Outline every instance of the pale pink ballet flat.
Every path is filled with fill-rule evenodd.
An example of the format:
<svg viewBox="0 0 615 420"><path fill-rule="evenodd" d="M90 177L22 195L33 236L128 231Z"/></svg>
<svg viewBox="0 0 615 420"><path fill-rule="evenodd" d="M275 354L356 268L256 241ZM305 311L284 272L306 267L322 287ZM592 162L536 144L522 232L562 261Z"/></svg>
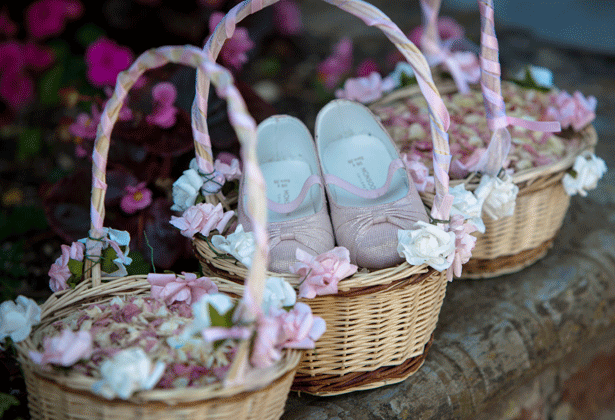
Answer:
<svg viewBox="0 0 615 420"><path fill-rule="evenodd" d="M313 255L321 254L334 248L334 238L330 219L328 214L321 174L312 137L306 126L299 120L290 116L282 115L268 118L259 124L257 131L257 152L258 162L266 183L268 210L269 254L270 258L269 269L276 272L289 272L289 267L296 262L296 249L299 248ZM238 218L245 230L251 230L251 224L245 212L245 198L243 192L243 182L241 182L238 206Z"/></svg>
<svg viewBox="0 0 615 420"><path fill-rule="evenodd" d="M412 180L408 175L391 138L369 109L359 103L341 99L330 102L319 112L316 122L315 134L317 151L325 183L335 238L338 246L349 248L351 262L361 267L375 269L391 267L404 261L397 251L397 231L412 229L416 221L428 221L427 213Z"/></svg>

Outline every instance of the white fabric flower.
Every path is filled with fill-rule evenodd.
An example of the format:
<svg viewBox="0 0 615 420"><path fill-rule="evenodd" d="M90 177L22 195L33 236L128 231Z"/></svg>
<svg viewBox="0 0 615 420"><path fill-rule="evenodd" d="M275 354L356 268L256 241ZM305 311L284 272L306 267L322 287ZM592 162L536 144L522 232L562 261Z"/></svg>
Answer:
<svg viewBox="0 0 615 420"><path fill-rule="evenodd" d="M247 267L251 266L256 245L254 235L252 232L245 232L242 225L240 223L236 228L235 232L225 237L221 235L214 235L211 240L213 246L235 257L239 261Z"/></svg>
<svg viewBox="0 0 615 420"><path fill-rule="evenodd" d="M27 338L30 334L32 326L38 324L41 320L41 308L32 299L19 295L15 301L5 301L0 304L0 342L3 342L7 336L11 338L13 342L20 342Z"/></svg>
<svg viewBox="0 0 615 420"><path fill-rule="evenodd" d="M392 81L395 88L402 86L402 77L405 76L409 78L415 77L414 71L411 65L405 61L401 61L396 64L394 71L388 76Z"/></svg>
<svg viewBox="0 0 615 420"><path fill-rule="evenodd" d="M267 278L261 306L265 314L269 314L271 308L281 309L283 307L294 306L296 302L296 293L293 287L285 280L279 277L270 277Z"/></svg>
<svg viewBox="0 0 615 420"><path fill-rule="evenodd" d="M537 85L546 88L551 88L553 85L553 73L547 68L530 65L518 72L514 79L524 81L526 76L526 71L529 71L532 79Z"/></svg>
<svg viewBox="0 0 615 420"><path fill-rule="evenodd" d="M461 215L465 220L469 220L476 227L479 232L484 233L486 228L481 216L482 212L481 204L474 194L470 191L467 191L464 184L460 184L456 186L449 188L449 194L454 196L452 207L450 211L450 216L457 214Z"/></svg>
<svg viewBox="0 0 615 420"><path fill-rule="evenodd" d="M445 231L439 227L419 220L415 225L419 229L409 230L398 230L398 245L397 250L400 256L404 257L409 264L414 265L420 265L426 263L438 271L442 271L450 267L452 262L449 258L455 251L455 233Z"/></svg>
<svg viewBox="0 0 615 420"><path fill-rule="evenodd" d="M192 304L192 308L194 319L194 321L191 325L190 329L195 332L211 326L211 322L209 308L210 304L220 315L224 315L233 308L234 304L233 300L229 296L222 293L205 294L200 300Z"/></svg>
<svg viewBox="0 0 615 420"><path fill-rule="evenodd" d="M173 201L174 203L170 210L179 211L186 211L190 206L194 205L197 197L203 184L203 179L197 171L193 169L188 169L173 183Z"/></svg>
<svg viewBox="0 0 615 420"><path fill-rule="evenodd" d="M571 196L577 194L577 193L583 197L587 195L587 191L596 188L598 180L607 172L607 167L604 160L592 154L585 156L578 156L575 161L573 166L574 176L568 173L563 176L562 183L567 193Z"/></svg>
<svg viewBox="0 0 615 420"><path fill-rule="evenodd" d="M514 212L516 202L516 198L519 191L518 186L514 184L510 175L506 174L503 179L483 174L480 182L474 194L478 200L482 205L483 212L490 216L492 219L497 220L503 217L512 216Z"/></svg>
<svg viewBox="0 0 615 420"><path fill-rule="evenodd" d="M92 386L92 391L96 394L100 395L108 399L112 399L116 397L127 399L135 392L141 390L151 390L158 382L164 373L165 367L165 363L159 362L153 365L143 349L139 348L130 348L121 351L112 357L113 358L102 363L100 370L102 378Z"/></svg>

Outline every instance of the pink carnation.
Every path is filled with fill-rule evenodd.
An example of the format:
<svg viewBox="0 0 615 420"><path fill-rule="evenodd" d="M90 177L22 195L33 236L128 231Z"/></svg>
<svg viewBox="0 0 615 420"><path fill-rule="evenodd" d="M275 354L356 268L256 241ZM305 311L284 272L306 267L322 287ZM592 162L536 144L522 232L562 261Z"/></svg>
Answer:
<svg viewBox="0 0 615 420"><path fill-rule="evenodd" d="M434 189L434 177L429 175L429 170L421 161L421 157L417 154L414 153L410 154L403 153L401 157L405 165L409 175L410 175L416 187L419 192L432 192Z"/></svg>
<svg viewBox="0 0 615 420"><path fill-rule="evenodd" d="M236 27L233 36L229 39L227 39L220 53L221 60L223 64L236 70L239 70L248 61L247 52L254 47L254 43L250 38L247 29L242 27ZM224 14L220 12L215 12L210 15L209 26L210 31L212 34L216 26L223 18Z"/></svg>
<svg viewBox="0 0 615 420"><path fill-rule="evenodd" d="M281 320L281 330L278 338L279 346L284 348L311 349L315 348L315 343L326 330L326 326L325 322L322 318L313 316L310 306L301 302L297 302L292 310L288 312L281 310L277 318Z"/></svg>
<svg viewBox="0 0 615 420"><path fill-rule="evenodd" d="M128 214L132 214L149 206L152 202L152 191L144 186L147 184L144 181L136 186L126 186L124 189L127 194L122 197L120 204L121 209Z"/></svg>
<svg viewBox="0 0 615 420"><path fill-rule="evenodd" d="M169 128L175 125L177 109L174 105L177 95L176 87L172 83L166 82L162 82L157 84L156 84L152 90L152 95L154 103L154 107L151 114L146 117L146 121L151 124L164 128Z"/></svg>
<svg viewBox="0 0 615 420"><path fill-rule="evenodd" d="M455 252L448 258L452 258L452 262L451 269L447 271L448 280L451 281L454 273L455 276L460 277L462 272L462 265L468 262L471 256L477 240L471 233L477 230L476 226L472 223L464 220L463 216L459 214L451 215L451 221L449 225L449 231L453 231L455 234Z"/></svg>
<svg viewBox="0 0 615 420"><path fill-rule="evenodd" d="M117 76L122 71L128 68L133 60L133 55L130 49L127 47L120 46L113 41L105 37L101 37L87 47L85 54L85 58L87 66L87 75L88 79L92 85L99 87L106 85L115 85Z"/></svg>
<svg viewBox="0 0 615 420"><path fill-rule="evenodd" d="M76 333L69 329L64 329L59 336L53 337L45 337L43 341L44 353L30 351L29 355L33 362L40 365L49 363L66 367L72 366L73 364L82 359L86 359L91 356L93 347L92 344L93 340L90 331L77 331Z"/></svg>
<svg viewBox="0 0 615 420"><path fill-rule="evenodd" d="M234 158L230 163L226 163L219 159L216 159L214 163L214 169L219 173L223 175L226 181L229 181L241 178L241 171L238 158Z"/></svg>
<svg viewBox="0 0 615 420"><path fill-rule="evenodd" d="M274 4L274 23L279 32L283 35L296 35L300 33L302 29L302 17L301 12L297 4L294 0L282 0Z"/></svg>
<svg viewBox="0 0 615 420"><path fill-rule="evenodd" d="M334 47L334 51L331 55L318 65L317 71L318 71L319 78L327 89L333 89L340 81L344 75L350 72L352 64L352 57L353 47L351 39L346 37L339 41Z"/></svg>
<svg viewBox="0 0 615 420"><path fill-rule="evenodd" d="M209 277L203 277L197 278L196 274L183 272L184 278L177 277L175 274L156 274L152 273L148 274L147 280L151 285L151 297L162 300L168 305L174 302L183 302L190 304L197 301L204 295L219 292L217 287Z"/></svg>
<svg viewBox="0 0 615 420"><path fill-rule="evenodd" d="M83 6L79 1L73 0L38 0L30 5L25 12L26 25L29 33L35 38L43 38L60 34L64 29L67 19L74 19L79 17L83 11Z"/></svg>
<svg viewBox="0 0 615 420"><path fill-rule="evenodd" d="M591 96L585 98L581 92L576 91L572 96L563 90L554 98L555 106L549 107L546 114L547 119L554 119L560 122L563 129L571 127L576 131L579 131L596 118L595 112L597 101L595 97Z"/></svg>
<svg viewBox="0 0 615 420"><path fill-rule="evenodd" d="M299 297L312 299L317 295L335 294L338 291L337 286L340 280L354 274L357 270L357 266L350 263L349 256L349 251L344 247L337 247L332 250L319 255L315 257L299 249L296 250L296 255L298 262L289 267L291 272L300 276L303 280L300 286L299 293Z"/></svg>
<svg viewBox="0 0 615 420"><path fill-rule="evenodd" d="M351 78L346 80L343 89L339 89L335 92L336 98L344 98L350 100L358 101L362 103L367 103L372 102L382 97L383 93L392 90L394 86L393 80L388 78L382 79L379 73L373 72L367 77Z"/></svg>
<svg viewBox="0 0 615 420"><path fill-rule="evenodd" d="M52 291L56 292L60 290L64 290L68 288L67 281L72 276L68 266L69 260L83 261L85 247L83 243L79 242L73 242L71 246L65 245L61 245L62 255L56 259L56 261L52 264L48 273L50 280L49 284Z"/></svg>
<svg viewBox="0 0 615 420"><path fill-rule="evenodd" d="M233 210L225 213L220 202L215 207L209 203L200 203L190 207L183 213L181 217L172 216L170 223L174 226L181 230L181 234L191 239L195 234L199 233L205 236L209 236L210 232L215 229L222 232L230 219L234 214Z"/></svg>

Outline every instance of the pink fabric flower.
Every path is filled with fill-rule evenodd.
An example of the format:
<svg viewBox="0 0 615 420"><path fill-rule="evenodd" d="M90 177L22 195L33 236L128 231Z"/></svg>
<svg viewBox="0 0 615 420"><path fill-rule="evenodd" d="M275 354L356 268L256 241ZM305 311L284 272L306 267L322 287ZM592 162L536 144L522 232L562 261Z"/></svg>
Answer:
<svg viewBox="0 0 615 420"><path fill-rule="evenodd" d="M69 260L83 261L84 257L85 246L80 242L73 242L71 246L65 245L61 245L62 255L56 259L56 261L52 264L48 273L50 280L50 289L54 292L67 289L68 288L67 281L72 276L68 266Z"/></svg>
<svg viewBox="0 0 615 420"><path fill-rule="evenodd" d="M347 37L345 37L336 44L331 55L318 65L317 69L319 78L327 89L332 89L336 87L344 75L350 72L352 64L352 59L353 47L351 39Z"/></svg>
<svg viewBox="0 0 615 420"><path fill-rule="evenodd" d="M74 19L79 17L83 11L83 6L79 1L73 0L38 0L30 5L25 12L26 26L30 35L35 38L43 38L60 34L64 29L67 19Z"/></svg>
<svg viewBox="0 0 615 420"><path fill-rule="evenodd" d="M232 210L225 213L220 202L215 207L209 203L200 203L190 207L183 213L181 217L172 216L170 223L174 226L181 230L181 235L191 238L198 233L208 237L212 230L223 231L231 217L235 214Z"/></svg>
<svg viewBox="0 0 615 420"><path fill-rule="evenodd" d="M18 28L16 24L11 20L6 10L2 10L0 13L0 34L4 34L8 37L13 37L16 33Z"/></svg>
<svg viewBox="0 0 615 420"><path fill-rule="evenodd" d="M297 302L292 310L288 312L281 310L278 319L281 319L281 330L278 339L279 343L278 346L284 348L307 349L314 349L315 343L326 330L326 326L325 322L322 318L313 316L310 306L301 302Z"/></svg>
<svg viewBox="0 0 615 420"><path fill-rule="evenodd" d="M297 35L303 30L302 17L301 12L297 4L294 0L282 0L274 5L273 17L274 23L279 32L283 35L289 36L290 35Z"/></svg>
<svg viewBox="0 0 615 420"><path fill-rule="evenodd" d="M234 158L230 163L226 163L219 159L216 159L214 163L214 170L223 175L226 181L229 181L241 178L241 171L238 158Z"/></svg>
<svg viewBox="0 0 615 420"><path fill-rule="evenodd" d="M230 339L234 339L245 340L249 338L252 334L252 330L247 327L238 326L234 326L229 328L221 327L209 327L202 330L202 335L204 340L208 342L213 342L221 340Z"/></svg>
<svg viewBox="0 0 615 420"><path fill-rule="evenodd" d="M101 118L101 113L95 104L92 104L91 109L91 115L86 113L82 113L78 114L76 121L69 126L69 132L77 137L88 139L95 139L96 135L97 128Z"/></svg>
<svg viewBox="0 0 615 420"><path fill-rule="evenodd" d="M402 153L401 157L405 165L409 175L410 175L416 187L419 192L430 192L434 191L435 184L434 183L434 177L429 175L429 169L421 162L421 158L418 154L412 153L410 154Z"/></svg>
<svg viewBox="0 0 615 420"><path fill-rule="evenodd" d="M257 331L250 359L251 364L257 368L266 368L271 366L282 357L278 345L282 319L277 317L270 317L260 316L257 321Z"/></svg>
<svg viewBox="0 0 615 420"><path fill-rule="evenodd" d="M460 39L464 37L464 29L455 19L446 16L438 17L437 26L439 36L442 41ZM421 25L413 29L408 35L409 40L418 46L420 45L424 27Z"/></svg>
<svg viewBox="0 0 615 420"><path fill-rule="evenodd" d="M133 60L133 55L130 49L127 47L120 46L113 41L105 37L101 37L87 47L85 54L85 58L87 66L87 77L91 84L98 87L106 85L115 85L117 76L122 71L128 68Z"/></svg>
<svg viewBox="0 0 615 420"><path fill-rule="evenodd" d="M554 119L560 122L562 129L572 127L575 131L579 131L596 118L595 112L597 101L595 97L590 96L586 99L581 92L577 91L572 95L562 90L554 99L555 105L548 108L546 115L547 119Z"/></svg>
<svg viewBox="0 0 615 420"><path fill-rule="evenodd" d="M366 77L375 72L380 74L380 68L377 62L372 59L366 59L358 65L356 73L358 77Z"/></svg>
<svg viewBox="0 0 615 420"><path fill-rule="evenodd" d="M471 256L477 240L477 238L470 233L477 231L476 225L468 221L464 221L464 217L459 214L451 215L451 221L449 225L449 231L455 232L455 252L449 257L449 261L452 259L451 269L447 271L448 281L452 281L453 275L460 277L462 272L462 265L468 262Z"/></svg>
<svg viewBox="0 0 615 420"><path fill-rule="evenodd" d="M144 186L147 184L144 181L136 186L126 186L124 189L127 194L121 198L120 206L123 211L128 214L132 214L149 206L152 201L152 191Z"/></svg>
<svg viewBox="0 0 615 420"><path fill-rule="evenodd" d="M468 174L477 170L479 162L480 162L487 149L481 147L473 150L471 154L464 156L463 155L460 159L456 159L452 161L449 172L453 179L461 179L465 178Z"/></svg>
<svg viewBox="0 0 615 420"><path fill-rule="evenodd" d="M151 295L153 298L163 300L168 306L174 302L183 302L190 304L197 301L203 296L207 294L218 293L218 288L209 277L203 277L197 278L196 274L183 272L184 278L177 277L175 274L158 274L152 273L148 274L147 280L151 285Z"/></svg>
<svg viewBox="0 0 615 420"><path fill-rule="evenodd" d="M351 78L346 80L343 89L338 89L335 93L336 98L345 98L345 99L358 101L362 103L367 103L372 102L382 97L383 93L391 90L395 87L392 79L386 78L383 80L379 73L373 72L367 77Z"/></svg>
<svg viewBox="0 0 615 420"><path fill-rule="evenodd" d="M169 128L175 125L177 109L174 105L177 95L176 87L172 83L166 82L162 82L157 84L156 84L152 90L152 95L154 103L154 106L151 114L146 117L146 121L151 124L164 128Z"/></svg>
<svg viewBox="0 0 615 420"><path fill-rule="evenodd" d="M357 270L357 266L350 263L349 256L349 251L344 247L337 247L332 250L314 257L308 253L299 249L296 250L296 255L298 262L289 267L291 272L300 276L303 280L300 286L299 293L299 297L304 298L313 298L317 295L321 295L334 294L338 292L337 286L340 280L354 274Z"/></svg>
<svg viewBox="0 0 615 420"><path fill-rule="evenodd" d="M53 337L45 337L43 341L43 346L44 350L42 353L38 352L30 351L29 355L33 362L40 365L49 363L66 367L71 366L81 359L86 359L91 356L93 348L93 340L90 332L81 330L76 333L69 329L64 329L59 336Z"/></svg>
<svg viewBox="0 0 615 420"><path fill-rule="evenodd" d="M220 52L221 62L226 66L238 70L248 61L247 52L254 47L254 43L250 38L247 29L242 27L236 27L235 31L232 37L226 41ZM210 33L213 33L216 26L223 18L224 14L220 12L215 12L210 15L209 25Z"/></svg>

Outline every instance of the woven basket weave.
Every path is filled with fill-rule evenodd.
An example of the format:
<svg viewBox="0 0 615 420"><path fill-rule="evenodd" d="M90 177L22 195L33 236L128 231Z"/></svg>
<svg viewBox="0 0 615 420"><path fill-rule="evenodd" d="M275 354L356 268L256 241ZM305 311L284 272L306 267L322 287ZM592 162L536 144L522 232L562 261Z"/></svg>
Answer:
<svg viewBox="0 0 615 420"><path fill-rule="evenodd" d="M150 285L145 275L102 279L100 265L90 263L98 257L90 251L86 262L86 278L75 288L54 293L42 306L41 324L37 326L31 336L17 345L19 359L23 367L28 393L30 413L33 419L185 419L195 420L216 419L277 419L282 415L286 398L302 353L295 350L284 352L282 359L271 368L259 372L259 378L246 384L223 386L222 382L202 387L167 390L139 391L127 400L108 400L94 394L89 390L96 379L75 372L63 373L57 370L46 370L33 363L28 356L30 350L39 350L40 333L36 333L53 323L90 304L107 302L116 296L150 296ZM164 47L147 51L141 55L129 69L119 75L114 95L109 99L102 116L95 144L93 164L92 219L90 238L101 239L104 208L106 161L112 128L129 89L144 71L170 63L179 63L201 68L217 86L226 89L230 115L248 117L243 100L233 85L231 76L226 70L207 60L200 49L189 47ZM253 270L249 274L249 287L263 288L266 251L257 253ZM255 124L246 118L243 124L234 124L238 137L254 146ZM230 368L231 373L246 360L248 343L243 341ZM254 194L264 196L264 191L253 187ZM264 220L264 214L255 216L255 221ZM259 294L252 294L256 303L260 302ZM259 245L260 251L267 248Z"/></svg>
<svg viewBox="0 0 615 420"><path fill-rule="evenodd" d="M445 293L447 276L424 265L412 266L405 262L395 267L372 271L361 269L354 275L341 281L336 295L322 296L303 301L311 306L313 313L326 320L327 330L317 343L315 350L306 352L300 364L292 389L319 395L331 395L372 388L401 381L413 374L422 364L430 344ZM443 105L424 57L387 16L370 4L355 0L326 0L342 9L357 16L369 25L379 27L414 67L424 93L436 105L433 120L433 147L443 155L449 155L448 141L445 134L449 116ZM221 258L208 239L196 236L193 240L194 249L205 273L217 274L233 281L223 280L219 289L239 294L243 293L241 284L247 269L234 259ZM232 35L235 24L250 14L276 2L277 0L248 1L238 4L218 25L205 47L210 56L217 57L225 40ZM207 109L208 81L197 74L197 92L193 112L202 112ZM437 182L438 201L448 192L447 164L442 171L444 179ZM228 208L234 208L236 202L219 195L206 197L211 204L221 202ZM196 148L197 155L211 161L211 151L206 143ZM268 273L273 276L284 277L298 290L300 280L297 276ZM197 127L203 138L207 138L207 127Z"/></svg>

